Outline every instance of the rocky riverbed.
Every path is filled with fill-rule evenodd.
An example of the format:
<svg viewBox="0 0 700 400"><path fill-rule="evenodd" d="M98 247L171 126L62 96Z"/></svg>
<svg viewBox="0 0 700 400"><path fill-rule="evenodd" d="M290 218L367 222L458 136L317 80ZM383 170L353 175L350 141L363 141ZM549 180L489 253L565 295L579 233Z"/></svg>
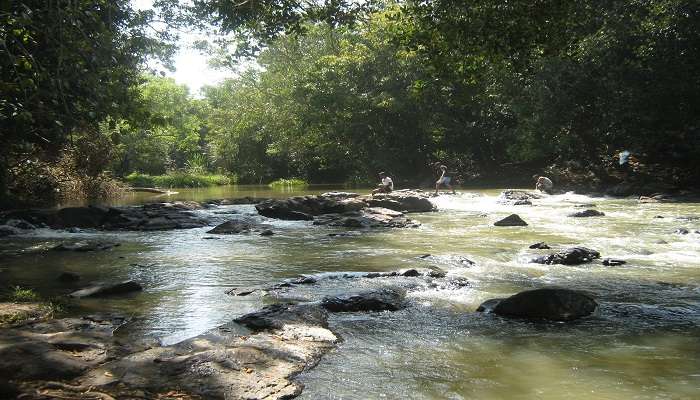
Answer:
<svg viewBox="0 0 700 400"><path fill-rule="evenodd" d="M575 393L579 399L601 394L599 370L614 371L624 393L642 393L636 363L657 362L655 370L642 373L649 382L644 393L673 393L676 398L690 398L697 385L685 378L698 364L691 345L699 333L698 274L697 205L597 198L573 195L545 196L514 190L433 196L412 190L382 197L336 192L271 199L176 201L147 205L21 211L0 217L10 235L0 241L0 286L20 285L37 290L45 299L74 297L56 319L47 319L41 305L27 307L27 324L14 319L0 330L0 369L5 380L0 386L1 397L56 398L374 398L512 397L517 393ZM548 380L520 380L516 371L535 370ZM564 373L576 367L577 379Z"/></svg>

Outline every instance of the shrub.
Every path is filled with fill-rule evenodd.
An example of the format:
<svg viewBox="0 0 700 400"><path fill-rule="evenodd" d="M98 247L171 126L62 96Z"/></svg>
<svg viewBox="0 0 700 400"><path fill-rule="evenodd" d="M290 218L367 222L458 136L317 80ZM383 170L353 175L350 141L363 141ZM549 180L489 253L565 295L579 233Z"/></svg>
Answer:
<svg viewBox="0 0 700 400"><path fill-rule="evenodd" d="M40 300L40 296L36 292L31 289L26 289L19 286L15 286L9 295L9 300L12 302L22 303L31 302L36 302Z"/></svg>
<svg viewBox="0 0 700 400"><path fill-rule="evenodd" d="M270 187L277 187L298 186L307 186L308 184L309 183L304 180L296 178L286 179L282 178L284 179L279 179L274 181L269 184Z"/></svg>
<svg viewBox="0 0 700 400"><path fill-rule="evenodd" d="M176 171L172 171L164 175L155 175L141 174L135 172L125 177L125 181L133 187L151 187L174 188L189 188L204 187L228 185L236 183L236 177L216 174L199 174Z"/></svg>

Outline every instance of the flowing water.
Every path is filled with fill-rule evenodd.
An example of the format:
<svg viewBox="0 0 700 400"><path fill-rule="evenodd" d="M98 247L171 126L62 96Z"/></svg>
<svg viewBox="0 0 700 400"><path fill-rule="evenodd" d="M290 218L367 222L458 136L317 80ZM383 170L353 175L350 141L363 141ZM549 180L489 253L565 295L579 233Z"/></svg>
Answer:
<svg viewBox="0 0 700 400"><path fill-rule="evenodd" d="M361 231L349 236L328 236L343 229L314 226L309 222L266 220L277 234L273 236L206 234L208 228L161 232L69 232L41 229L23 236L0 240L0 280L34 288L47 297L67 292L54 278L63 270L79 273L85 282L133 279L143 283L145 292L125 298L81 300L80 308L71 312L114 311L133 316L133 321L123 334L156 339L167 345L197 335L274 300L261 296L233 297L223 294L230 287L268 285L306 273L331 278L335 272L380 271L437 266L452 276L468 278L470 286L459 288L433 288L425 284L409 290L410 307L399 312L333 314L329 326L343 338L337 349L326 355L317 367L298 377L306 386L302 399L700 399L700 232L700 203L641 204L634 200L595 198L571 194L551 196L534 202L535 206L515 206L498 203L498 190L476 190L434 198L439 212L411 215L422 223L421 228ZM481 301L549 284L592 292L601 305L597 315L571 323L533 323L474 313ZM528 249L528 245L545 240L554 250L576 244L599 250L603 257L626 259L626 265L607 267L598 262L577 266L539 265L527 261L549 251ZM168 198L141 194L119 200L119 205L176 198L200 200L248 196L283 197L300 193L274 191L261 187L233 187L181 192ZM319 284L290 290L285 296L312 301L326 294L396 283L380 279L322 279ZM79 239L117 241L123 244L110 251L95 253L60 253L43 251L54 244ZM198 211L224 220L256 212L251 204ZM566 218L582 203L594 203L606 217ZM516 211L530 225L526 227L494 227L495 221ZM302 193L319 193L329 188L307 188ZM691 232L685 236L673 232L682 226Z"/></svg>

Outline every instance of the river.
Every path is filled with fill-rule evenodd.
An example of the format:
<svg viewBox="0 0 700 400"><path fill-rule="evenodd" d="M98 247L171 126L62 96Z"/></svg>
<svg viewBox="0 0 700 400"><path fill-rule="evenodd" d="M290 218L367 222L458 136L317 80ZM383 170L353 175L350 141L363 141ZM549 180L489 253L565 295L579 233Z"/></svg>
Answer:
<svg viewBox="0 0 700 400"><path fill-rule="evenodd" d="M456 195L444 195L434 199L438 212L410 215L423 224L418 228L364 231L350 236L328 236L344 229L313 225L307 221L265 221L273 225L275 236L206 234L207 228L159 232L69 232L43 229L18 237L0 240L0 278L35 289L47 297L66 293L55 277L65 271L79 273L84 282L134 279L144 284L144 293L124 298L82 300L73 313L112 311L132 316L134 321L120 334L172 344L201 333L274 300L260 296L232 297L223 293L233 287L267 285L304 274L329 276L338 271L387 271L435 266L470 281L470 286L458 288L420 288L409 291L411 306L398 312L333 314L329 326L343 338L337 349L326 355L317 367L298 377L307 386L300 399L691 399L700 398L700 232L700 203L640 203L633 199L596 198L573 194L549 196L530 206L503 205L497 201L500 190L466 190ZM592 292L601 305L597 315L571 323L537 323L513 320L473 312L481 301L549 284ZM115 202L120 205L169 200L201 200L249 196L279 197L327 191L330 187L311 187L299 191L240 186L195 190L176 190L181 193L169 197L134 193ZM556 249L579 244L599 251L603 256L626 260L628 264L612 267L595 263L573 266L531 264L528 260L547 251L528 249L529 245L542 240ZM297 288L285 294L292 298L314 300L326 294L383 284L382 280L326 280L312 288ZM89 253L60 253L43 251L59 242L79 239L115 241L122 245L110 251ZM566 216L583 203L593 203L605 217L571 218ZM530 225L526 227L494 227L493 222L516 211ZM202 213L227 212L257 215L252 204L197 211ZM690 234L673 233L683 226Z"/></svg>

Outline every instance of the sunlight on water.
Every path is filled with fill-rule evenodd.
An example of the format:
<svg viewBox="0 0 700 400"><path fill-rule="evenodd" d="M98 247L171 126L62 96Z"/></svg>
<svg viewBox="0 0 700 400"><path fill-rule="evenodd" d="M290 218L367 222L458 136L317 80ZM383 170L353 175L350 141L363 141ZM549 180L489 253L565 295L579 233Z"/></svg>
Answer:
<svg viewBox="0 0 700 400"><path fill-rule="evenodd" d="M314 369L301 375L305 399L624 399L695 399L700 391L700 236L700 204L640 204L636 200L597 198L568 193L534 200L532 206L516 206L499 201L500 190L484 190L436 197L437 212L411 215L422 223L421 228L365 231L349 236L328 236L343 229L314 226L309 221L276 221L257 216L252 205L228 206L198 212L210 215L215 211L238 212L232 215L214 214L222 222L243 215L271 225L275 236L206 234L207 228L165 232L69 232L41 229L23 236L0 241L0 279L35 288L47 296L62 294L75 287L60 286L55 279L61 271L79 272L85 282L136 279L144 285L146 291L133 297L83 301L75 313L116 311L135 318L126 334L136 337L150 337L167 344L189 338L273 301L259 296L232 297L223 293L231 287L267 285L302 274L318 274L322 283L290 291L287 296L315 301L324 295L394 283L390 280L326 279L337 272L372 271L438 267L450 276L467 278L471 285L459 288L420 286L409 291L410 308L394 313L332 315L331 325L345 340ZM593 292L601 305L598 315L570 324L529 323L473 313L481 301L551 284ZM576 266L552 266L529 263L532 258L549 252L527 248L543 240L556 250L577 244L595 249L605 257L622 258L629 263L611 268L598 262ZM301 192L281 192L262 187L233 187L183 191L170 200L200 200L241 196L276 197L325 191L333 188L310 188ZM85 239L121 242L121 246L107 252L75 254L44 251L58 242ZM492 223L514 212L528 222L528 227L495 227ZM573 206L592 203L605 217L571 218L566 215L585 209ZM131 204L165 199L136 193L116 203ZM688 228L688 235L673 233L677 228Z"/></svg>

